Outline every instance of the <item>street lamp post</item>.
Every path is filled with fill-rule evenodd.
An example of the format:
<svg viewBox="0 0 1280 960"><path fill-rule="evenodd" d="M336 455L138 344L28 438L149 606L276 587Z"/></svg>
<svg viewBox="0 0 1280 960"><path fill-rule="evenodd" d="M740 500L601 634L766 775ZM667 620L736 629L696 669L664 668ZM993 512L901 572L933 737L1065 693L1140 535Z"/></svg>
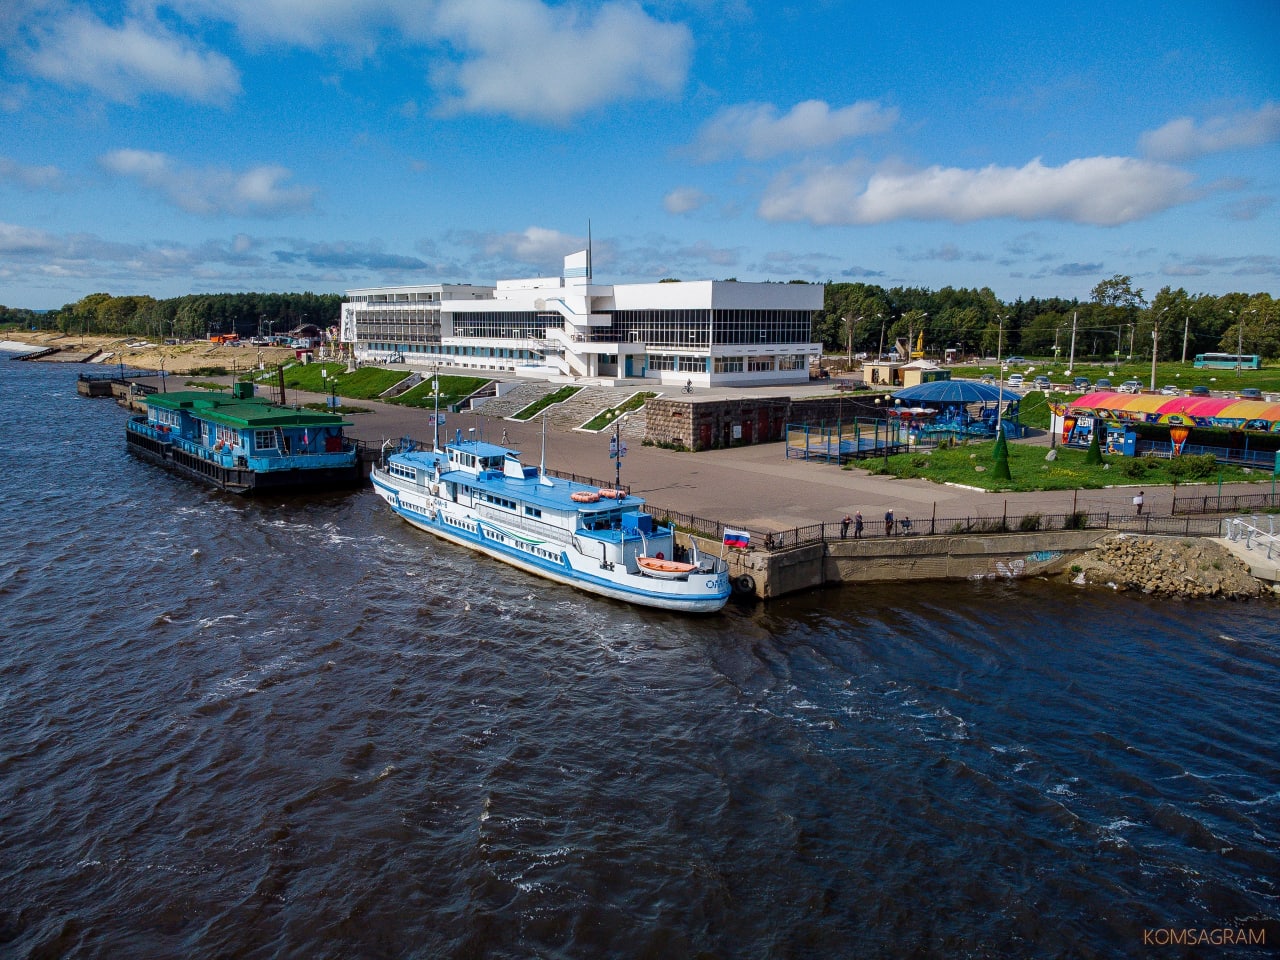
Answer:
<svg viewBox="0 0 1280 960"><path fill-rule="evenodd" d="M1160 311L1161 312L1154 317L1152 334L1153 340L1150 388L1153 392L1156 388L1156 368L1158 349L1158 329L1160 319L1168 309L1168 306Z"/></svg>
<svg viewBox="0 0 1280 960"><path fill-rule="evenodd" d="M1237 325L1238 335L1238 343L1236 359L1236 371L1238 374L1241 370L1241 358L1243 343L1243 318L1244 312L1243 310ZM1256 308L1248 311L1248 312L1256 314L1258 310Z"/></svg>
<svg viewBox="0 0 1280 960"><path fill-rule="evenodd" d="M1003 396L1003 374L1002 345L1003 323L1005 316L1001 315L997 317L999 325L998 334L997 361L998 373L999 380L998 385L997 418L997 437L999 437L1002 428Z"/></svg>
<svg viewBox="0 0 1280 960"><path fill-rule="evenodd" d="M857 324L865 318L863 316L859 316L851 320L847 317L842 318L846 324L848 340L848 355L850 370L852 369L853 357L853 345L854 331Z"/></svg>

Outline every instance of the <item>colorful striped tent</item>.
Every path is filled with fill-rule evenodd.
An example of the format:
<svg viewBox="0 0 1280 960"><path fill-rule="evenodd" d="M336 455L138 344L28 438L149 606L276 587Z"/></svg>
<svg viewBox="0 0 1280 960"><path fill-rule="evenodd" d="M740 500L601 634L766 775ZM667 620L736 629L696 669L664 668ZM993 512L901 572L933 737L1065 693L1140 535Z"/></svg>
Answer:
<svg viewBox="0 0 1280 960"><path fill-rule="evenodd" d="M1066 405L1062 411L1076 417L1098 417L1111 422L1134 422L1175 426L1215 428L1280 433L1280 403L1230 398L1196 397L1171 397L1147 394L1132 395L1108 392L1096 392L1084 395Z"/></svg>

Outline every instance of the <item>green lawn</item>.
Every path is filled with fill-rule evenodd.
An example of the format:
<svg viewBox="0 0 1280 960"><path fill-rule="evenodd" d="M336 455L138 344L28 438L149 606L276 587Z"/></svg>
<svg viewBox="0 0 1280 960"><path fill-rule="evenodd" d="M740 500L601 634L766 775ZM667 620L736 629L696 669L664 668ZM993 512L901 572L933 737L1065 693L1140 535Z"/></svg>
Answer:
<svg viewBox="0 0 1280 960"><path fill-rule="evenodd" d="M1102 465L1085 464L1087 451L1058 447L1054 461L1045 460L1049 451L1045 447L1009 443L1009 464L1012 481L997 480L993 474L993 441L982 441L935 449L932 453L920 451L852 463L845 468L863 468L877 474L888 474L904 478L921 478L940 483L953 483L994 491L1023 491L1093 489L1126 484L1156 486L1195 481L1224 482L1269 480L1270 475L1258 472L1246 473L1242 468L1216 465L1210 457L1185 457L1168 460L1150 457L1106 457Z"/></svg>
<svg viewBox="0 0 1280 960"><path fill-rule="evenodd" d="M1159 362L1156 367L1156 390L1170 384L1185 390L1201 384L1215 391L1237 391L1244 387L1255 387L1265 392L1280 392L1280 365L1268 365L1258 370L1222 370L1196 369L1190 361L1184 364L1180 362ZM1100 378L1108 378L1116 388L1127 379L1137 379L1146 388L1150 388L1151 366L1149 359L1145 362L1100 363L1096 361L1076 362L1069 377L1084 376L1094 383ZM1005 374L1020 373L1030 376L1045 374L1058 384L1068 380L1066 359L1028 358L1025 364L1010 365ZM998 367L994 363L952 367L953 377L975 379L984 374L999 375Z"/></svg>
<svg viewBox="0 0 1280 960"><path fill-rule="evenodd" d="M452 376L440 375L439 380L439 408L446 411L452 405L461 403L487 383L489 379L480 377ZM435 395L432 391L432 378L428 377L405 393L389 402L408 407L427 409L433 409L437 403Z"/></svg>
<svg viewBox="0 0 1280 960"><path fill-rule="evenodd" d="M610 425L620 416L642 407L648 400L658 395L654 392L645 391L634 395L615 408L603 411L584 425L583 429L597 431L601 430Z"/></svg>
<svg viewBox="0 0 1280 960"><path fill-rule="evenodd" d="M336 379L336 393L345 398L367 400L373 400L411 374L406 370L393 370L376 367L362 367L351 373L346 372L346 365L342 363L297 364L285 369L286 387L320 393L327 393L334 389L329 380ZM322 369L328 374L327 378L320 373Z"/></svg>
<svg viewBox="0 0 1280 960"><path fill-rule="evenodd" d="M515 413L511 419L526 421L531 419L548 406L566 400L574 395L582 389L580 386L564 386Z"/></svg>

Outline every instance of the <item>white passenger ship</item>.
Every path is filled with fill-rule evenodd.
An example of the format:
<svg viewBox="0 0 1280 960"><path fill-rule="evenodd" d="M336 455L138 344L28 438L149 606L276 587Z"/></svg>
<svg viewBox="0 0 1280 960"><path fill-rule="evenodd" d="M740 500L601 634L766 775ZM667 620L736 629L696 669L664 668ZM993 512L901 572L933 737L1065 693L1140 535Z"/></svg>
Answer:
<svg viewBox="0 0 1280 960"><path fill-rule="evenodd" d="M517 451L483 441L457 439L440 450L403 449L390 455L370 473L376 491L396 513L418 528L543 577L601 595L641 605L684 612L713 612L721 609L732 592L725 559L698 552L695 544L691 556L676 560L674 529L656 524L652 515L643 511L644 500L619 489L601 488L546 475L542 469L522 464Z"/></svg>

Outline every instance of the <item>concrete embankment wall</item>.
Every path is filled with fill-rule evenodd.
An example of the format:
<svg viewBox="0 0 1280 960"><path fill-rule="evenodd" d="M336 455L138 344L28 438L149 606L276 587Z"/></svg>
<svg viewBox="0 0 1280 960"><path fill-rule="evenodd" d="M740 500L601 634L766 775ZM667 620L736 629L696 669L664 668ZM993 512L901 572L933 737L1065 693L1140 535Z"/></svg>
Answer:
<svg viewBox="0 0 1280 960"><path fill-rule="evenodd" d="M771 552L731 551L727 557L737 590L767 599L830 584L887 581L957 579L1034 576L1058 573L1067 568L1074 557L1086 552L1112 532L1103 528L1078 531L1027 532L987 536L976 534L927 537L912 536L821 542ZM709 553L716 549L713 542L699 541L700 548Z"/></svg>

